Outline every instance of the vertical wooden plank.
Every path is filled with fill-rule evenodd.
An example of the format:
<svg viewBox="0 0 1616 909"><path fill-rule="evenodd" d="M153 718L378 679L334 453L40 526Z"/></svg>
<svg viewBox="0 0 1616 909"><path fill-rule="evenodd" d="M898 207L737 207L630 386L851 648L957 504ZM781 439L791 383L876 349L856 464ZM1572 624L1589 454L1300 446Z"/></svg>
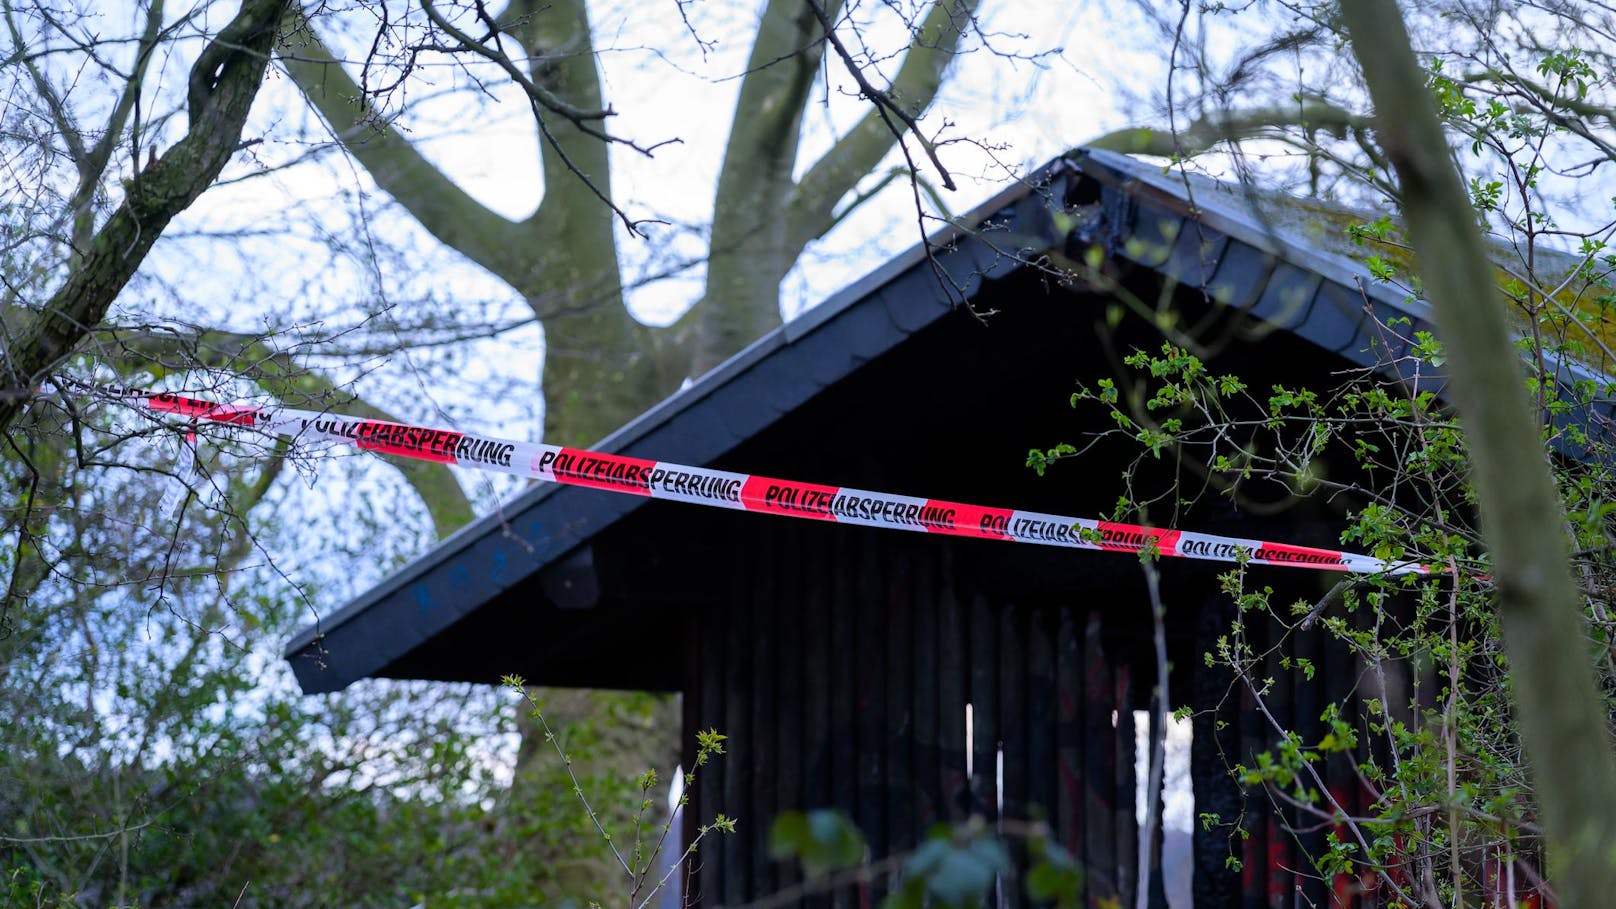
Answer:
<svg viewBox="0 0 1616 909"><path fill-rule="evenodd" d="M913 558L908 547L897 541L884 547L886 638L886 723L885 727L886 773L885 780L888 854L901 854L914 849L914 759L915 719L913 705L914 672L912 629L913 621Z"/></svg>
<svg viewBox="0 0 1616 909"><path fill-rule="evenodd" d="M1001 719L1000 739L1002 752L1002 767L1001 816L1007 819L1022 820L1027 818L1028 769L1027 712L1027 679L1026 628L1027 609L1017 604L1003 603L998 609L999 679L999 712Z"/></svg>
<svg viewBox="0 0 1616 909"><path fill-rule="evenodd" d="M721 811L726 771L726 759L721 757L700 768L695 768L695 731L723 727L725 720L725 661L724 602L705 604L698 612L697 646L698 662L695 670L699 677L699 696L692 700L697 719L685 727L685 769L696 773L695 789L687 807L685 844L693 841L697 827L708 823ZM723 848L717 843L706 843L695 856L694 877L699 905L716 906L722 901L724 858Z"/></svg>
<svg viewBox="0 0 1616 909"><path fill-rule="evenodd" d="M1324 680L1325 698L1339 709L1341 720L1361 730L1353 694L1357 687L1357 658L1340 641L1331 636L1323 636L1321 655L1323 663L1319 670ZM1359 789L1355 766L1360 758L1354 753L1339 752L1327 755L1324 768L1326 783L1334 800L1350 815L1360 816ZM1357 904L1356 894L1358 887L1357 875L1341 873L1333 876L1326 884L1330 891L1329 906L1347 909ZM1344 824L1332 825L1331 831L1344 842L1352 842Z"/></svg>
<svg viewBox="0 0 1616 909"><path fill-rule="evenodd" d="M1057 812L1057 784L1056 725L1055 635L1056 619L1050 609L1036 608L1029 613L1027 628L1027 679L1026 683L1027 723L1027 805L1030 816L1053 823Z"/></svg>
<svg viewBox="0 0 1616 909"><path fill-rule="evenodd" d="M969 779L967 773L967 744L965 722L969 670L965 641L965 615L955 591L952 569L951 550L946 549L942 568L942 589L938 599L939 664L938 669L939 751L939 781L943 802L941 820L957 823L966 819L970 811Z"/></svg>
<svg viewBox="0 0 1616 909"><path fill-rule="evenodd" d="M940 690L939 606L936 583L938 545L929 539L917 548L913 569L913 592L911 597L913 628L912 710L914 715L913 756L913 790L916 796L911 813L911 842L917 843L932 825L948 817L942 786L941 738L939 710Z"/></svg>
<svg viewBox="0 0 1616 909"><path fill-rule="evenodd" d="M813 568L806 583L804 605L800 620L800 632L803 643L803 686L805 725L802 745L806 762L802 805L813 810L835 804L831 779L834 756L831 750L832 703L836 671L831 660L831 643L836 616L832 603L838 591L829 583L828 575L838 572L824 534L815 532L807 534L804 557Z"/></svg>
<svg viewBox="0 0 1616 909"><path fill-rule="evenodd" d="M1122 664L1116 668L1116 690L1114 704L1117 784L1115 797L1117 880L1121 906L1135 906L1138 874L1138 843L1139 831L1136 812L1137 780L1136 754L1137 746L1136 726L1133 709L1132 671L1130 665Z"/></svg>
<svg viewBox="0 0 1616 909"><path fill-rule="evenodd" d="M1287 871L1296 867L1296 847L1289 829L1295 819L1270 807L1269 796L1259 788L1252 790L1252 798L1267 818L1267 840L1269 852L1263 866L1269 880L1269 909L1288 909L1296 900L1296 874ZM1292 729L1296 716L1296 670L1287 670L1279 662L1295 643L1285 639L1287 633L1276 618L1265 622L1255 616L1251 624L1265 624L1269 633L1269 656L1265 662L1265 678L1276 679L1265 700L1279 728ZM1264 729L1261 747L1269 748L1276 739L1272 729ZM1251 723L1258 723L1263 718L1255 714Z"/></svg>
<svg viewBox="0 0 1616 909"><path fill-rule="evenodd" d="M810 567L804 584L805 598L799 626L805 650L800 681L804 700L804 732L801 746L805 765L800 807L812 810L834 805L831 779L832 746L831 739L831 706L836 679L830 658L830 642L835 615L830 600L835 592L829 589L828 574L838 569L831 557L824 529L810 525L805 528L802 561ZM828 894L818 894L805 902L813 909L829 906L832 900ZM782 751L790 745L782 742Z"/></svg>
<svg viewBox="0 0 1616 909"><path fill-rule="evenodd" d="M867 837L859 810L860 765L858 748L860 728L858 658L860 650L855 617L859 614L855 540L838 528L828 541L832 555L834 595L830 604L830 657L832 669L830 677L830 765L831 805L856 821ZM831 894L834 909L851 909L858 904L856 888L848 887Z"/></svg>
<svg viewBox="0 0 1616 909"><path fill-rule="evenodd" d="M1197 909L1243 909L1243 872L1232 871L1227 861L1232 855L1243 858L1243 848L1232 837L1232 825L1240 822L1243 804L1255 810L1262 804L1256 797L1245 799L1237 782L1228 775L1227 764L1239 755L1242 714L1239 695L1232 689L1233 675L1223 668L1204 666L1202 655L1216 652L1218 638L1228 634L1235 607L1227 597L1213 596L1202 603L1197 620L1192 700L1191 779L1195 803L1193 816L1212 815L1218 820L1209 828L1197 822L1192 831L1193 868L1192 885ZM1263 814L1247 819L1248 826L1261 826ZM1259 897L1266 886L1266 877L1257 877Z"/></svg>
<svg viewBox="0 0 1616 909"><path fill-rule="evenodd" d="M1077 622L1072 607L1063 607L1059 610L1056 650L1057 707L1059 722L1057 734L1058 769L1057 773L1058 801L1055 819L1055 828L1058 841L1074 857L1082 861L1085 852L1083 834L1084 789L1083 784L1084 727L1082 709L1084 695L1083 686L1082 646Z"/></svg>
<svg viewBox="0 0 1616 909"><path fill-rule="evenodd" d="M1027 609L1017 604L1001 603L998 610L999 678L999 714L1001 718L1001 816L1007 820L1021 821L1028 818L1027 798L1028 794L1027 664L1026 641ZM1018 868L1018 874L1006 880L1000 891L1001 906L1019 907L1027 904L1022 888L1014 885L1025 865L1025 849L1019 841L1013 840L1009 844Z"/></svg>
<svg viewBox="0 0 1616 909"><path fill-rule="evenodd" d="M1408 720L1409 677L1406 662L1388 658L1380 664L1377 672L1365 674L1365 687L1358 692L1362 697L1379 699L1381 706L1381 715L1375 718L1381 724ZM1400 623L1399 611L1402 597L1387 597L1378 609L1363 605L1355 612L1359 632L1368 635L1376 634L1376 626L1381 622ZM1383 768L1390 768L1392 760L1391 746L1386 731L1372 732L1360 724L1365 733L1360 747L1373 764ZM1392 872L1392 880L1406 890L1412 882L1400 868ZM1376 909L1380 904L1372 892L1362 899L1363 909ZM1361 795L1362 802L1369 811L1374 799L1366 792ZM1406 867L1394 857L1393 862Z"/></svg>
<svg viewBox="0 0 1616 909"><path fill-rule="evenodd" d="M719 810L730 818L743 819L752 817L749 782L752 768L753 740L751 725L752 657L752 604L750 586L754 579L755 553L752 547L741 545L738 555L735 587L726 606L728 620L724 628L725 650L725 717L719 731L727 736L722 804ZM747 835L720 836L723 853L724 886L719 898L725 904L744 902L750 898L751 869Z"/></svg>
<svg viewBox="0 0 1616 909"><path fill-rule="evenodd" d="M1317 743L1322 736L1323 726L1320 717L1323 710L1326 679L1319 676L1325 668L1322 646L1323 631L1315 628L1295 634L1297 658L1311 662L1315 668L1315 675L1311 680L1299 674L1296 689L1296 729L1305 743ZM1326 849L1326 832L1314 821L1298 825L1303 832L1296 837L1299 856L1300 884L1303 905L1326 906L1328 888L1316 870L1316 862Z"/></svg>
<svg viewBox="0 0 1616 909"><path fill-rule="evenodd" d="M778 712L775 723L774 766L765 772L773 774L775 801L768 816L758 820L771 826L775 816L789 810L800 810L810 807L804 796L807 757L805 750L807 719L804 668L806 637L803 630L804 606L807 588L821 584L807 557L807 534L821 531L802 522L779 522L791 532L782 535L780 583L775 601L776 621L779 637L776 649L776 698ZM801 876L797 864L773 862L774 877L772 883L776 891L800 882ZM814 679L813 687L818 688L819 679Z"/></svg>
<svg viewBox="0 0 1616 909"><path fill-rule="evenodd" d="M857 627L857 667L858 689L856 710L858 717L857 759L859 769L856 820L870 844L873 858L880 859L890 854L886 812L886 678L884 667L887 660L885 602L878 548L873 537L879 530L847 528L843 531L857 538L856 568L858 580L856 607ZM877 904L886 890L882 885L864 887L859 898Z"/></svg>
<svg viewBox="0 0 1616 909"><path fill-rule="evenodd" d="M780 594L785 588L781 576L795 559L783 558L783 536L795 529L779 521L762 526L749 549L754 556L743 563L752 566L753 583L746 599L750 609L752 666L748 738L739 743L749 756L745 769L750 791L748 811L734 836L747 844L750 873L749 890L742 895L749 901L775 892L773 862L768 855L766 835L775 811L775 791L777 787L777 725L781 720L778 672L782 634L778 619Z"/></svg>
<svg viewBox="0 0 1616 909"><path fill-rule="evenodd" d="M1084 778L1085 800L1084 818L1086 867L1090 870L1088 877L1089 903L1118 899L1121 891L1116 875L1115 816L1117 768L1114 740L1115 671L1102 646L1100 615L1090 611L1084 633L1085 700L1084 707L1086 756Z"/></svg>
<svg viewBox="0 0 1616 909"><path fill-rule="evenodd" d="M969 621L970 661L970 701L973 713L971 792L973 811L991 822L1000 817L995 771L1000 728L999 724L997 619L984 594L977 592L972 594Z"/></svg>
<svg viewBox="0 0 1616 909"><path fill-rule="evenodd" d="M1282 837L1285 818L1273 810L1270 798L1260 785L1247 787L1246 837L1243 842L1242 867L1242 906L1246 909L1258 909L1265 901L1282 900L1273 906L1286 905L1291 865L1276 863L1269 844L1276 832ZM1237 727L1240 731L1239 759L1249 766L1254 765L1254 755L1263 749L1264 739L1260 738L1262 719L1256 708L1253 694L1242 682L1235 695L1241 708ZM1284 685L1289 685L1289 679L1283 675L1275 677Z"/></svg>
<svg viewBox="0 0 1616 909"><path fill-rule="evenodd" d="M1026 814L1030 819L1053 823L1056 809L1057 778L1054 643L1054 620L1050 609L1030 608L1025 618L1024 719L1026 726L1024 768ZM1018 876L1015 888L1019 897L1024 897L1023 877ZM1026 857L1018 854L1019 871L1026 871Z"/></svg>

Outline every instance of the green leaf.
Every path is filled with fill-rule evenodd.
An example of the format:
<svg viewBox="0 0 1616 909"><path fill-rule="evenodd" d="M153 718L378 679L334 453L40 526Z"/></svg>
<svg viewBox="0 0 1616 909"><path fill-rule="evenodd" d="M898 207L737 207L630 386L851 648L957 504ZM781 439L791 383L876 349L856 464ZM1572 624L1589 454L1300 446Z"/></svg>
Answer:
<svg viewBox="0 0 1616 909"><path fill-rule="evenodd" d="M840 812L832 810L820 810L807 813L788 812L777 817L771 825L769 840L769 855L778 860L797 858L807 876L818 876L834 870L856 866L863 861L866 851L866 842L854 823Z"/></svg>
<svg viewBox="0 0 1616 909"><path fill-rule="evenodd" d="M1038 857L1028 872L1026 880L1027 895L1036 902L1054 902L1058 907L1081 906L1081 894L1084 878L1082 867L1064 850L1048 841L1034 841L1033 850Z"/></svg>
<svg viewBox="0 0 1616 909"><path fill-rule="evenodd" d="M925 881L926 893L942 904L956 906L978 902L991 889L997 876L1010 870L1009 852L998 840L988 837L979 837L960 844L946 838L932 839L917 849L906 864L905 872L908 877Z"/></svg>

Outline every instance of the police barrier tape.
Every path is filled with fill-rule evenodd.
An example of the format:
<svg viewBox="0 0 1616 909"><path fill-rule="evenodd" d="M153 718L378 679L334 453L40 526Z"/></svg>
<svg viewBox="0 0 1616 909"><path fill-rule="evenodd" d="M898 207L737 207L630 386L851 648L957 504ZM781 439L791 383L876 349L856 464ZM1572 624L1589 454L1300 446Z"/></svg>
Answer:
<svg viewBox="0 0 1616 909"><path fill-rule="evenodd" d="M899 530L1136 554L1153 547L1161 556L1256 564L1371 574L1428 574L1433 567L1410 562L1394 562L1363 554L1239 538L898 495L848 487L827 486L536 443L477 436L460 432L302 410L219 404L179 395L97 384L94 389L157 412L305 440L329 440L376 452L515 475L520 477L708 506Z"/></svg>

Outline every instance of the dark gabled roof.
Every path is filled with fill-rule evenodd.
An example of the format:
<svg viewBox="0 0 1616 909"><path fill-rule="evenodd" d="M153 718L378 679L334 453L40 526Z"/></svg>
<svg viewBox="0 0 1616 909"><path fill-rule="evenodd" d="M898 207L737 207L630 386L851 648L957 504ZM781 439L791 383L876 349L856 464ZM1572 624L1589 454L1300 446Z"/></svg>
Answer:
<svg viewBox="0 0 1616 909"><path fill-rule="evenodd" d="M1240 188L1179 175L1152 164L1112 153L1081 150L1043 167L934 238L935 258L918 245L776 330L604 439L597 449L650 459L706 466L825 390L952 311L986 282L1038 264L1044 252L1057 251L1079 261L1097 245L1114 261L1127 261L1218 299L1359 365L1378 366L1401 360L1407 345L1386 350L1377 326L1404 316L1412 322L1399 335L1431 329L1428 306L1372 279L1363 268L1337 250L1344 225L1308 238L1310 221L1289 220ZM570 487L540 485L458 532L381 584L292 638L285 651L305 692L331 691L378 673L536 573L563 565L579 548L649 500ZM542 582L541 587L553 601L567 594ZM1595 377L1579 367L1567 367L1579 378Z"/></svg>

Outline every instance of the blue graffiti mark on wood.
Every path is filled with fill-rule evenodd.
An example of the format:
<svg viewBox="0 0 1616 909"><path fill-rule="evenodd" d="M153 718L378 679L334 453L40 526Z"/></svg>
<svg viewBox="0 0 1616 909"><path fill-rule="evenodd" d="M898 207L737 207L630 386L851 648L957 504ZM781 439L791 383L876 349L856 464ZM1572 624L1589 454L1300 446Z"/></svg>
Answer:
<svg viewBox="0 0 1616 909"><path fill-rule="evenodd" d="M438 604L434 599L425 583L417 583L411 587L411 592L421 613L429 612L438 608Z"/></svg>
<svg viewBox="0 0 1616 909"><path fill-rule="evenodd" d="M451 589L458 592L467 590L473 585L468 565L462 562L456 562L449 572L449 581Z"/></svg>

